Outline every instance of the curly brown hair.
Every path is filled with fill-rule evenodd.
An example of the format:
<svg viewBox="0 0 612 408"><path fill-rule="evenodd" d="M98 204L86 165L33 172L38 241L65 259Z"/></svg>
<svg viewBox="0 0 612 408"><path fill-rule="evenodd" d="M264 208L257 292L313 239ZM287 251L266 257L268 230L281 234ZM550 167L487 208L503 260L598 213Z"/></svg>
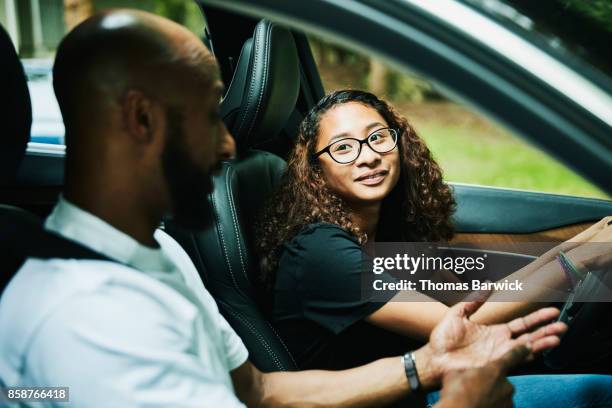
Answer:
<svg viewBox="0 0 612 408"><path fill-rule="evenodd" d="M411 125L386 102L367 92L355 90L340 90L325 96L310 111L301 123L296 143L289 157L287 168L279 188L267 206L258 225L259 242L257 246L261 261L261 279L266 290L271 290L275 280L275 274L283 244L291 239L306 225L317 222L324 222L337 225L354 235L362 246L367 242L367 235L351 221L350 212L345 202L327 187L317 159L313 159L321 119L326 112L339 104L357 102L373 108L382 116L390 127L397 130L399 135L398 146L400 153L400 177L397 184L382 202L377 232L377 241L437 241L450 239L453 234L451 216L455 208L455 202L450 187L443 181L441 169L434 160L424 141L418 137ZM398 223L398 213L403 215Z"/></svg>

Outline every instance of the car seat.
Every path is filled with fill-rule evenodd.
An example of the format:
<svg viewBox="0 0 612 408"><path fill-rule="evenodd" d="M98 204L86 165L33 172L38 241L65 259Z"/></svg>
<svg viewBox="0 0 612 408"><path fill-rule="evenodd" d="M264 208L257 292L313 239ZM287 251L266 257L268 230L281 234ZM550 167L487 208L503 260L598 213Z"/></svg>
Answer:
<svg viewBox="0 0 612 408"><path fill-rule="evenodd" d="M0 25L0 57L3 61L0 65L0 87L3 91L3 99L0 109L0 116L3 129L0 141L0 187L6 187L12 183L24 155L29 140L32 120L32 108L26 78L23 67L7 32ZM24 259L15 255L13 249L9 242L13 243L21 238L26 236L32 231L40 228L41 222L37 216L14 206L0 204L0 267L2 272L0 276L0 294L3 290Z"/></svg>
<svg viewBox="0 0 612 408"><path fill-rule="evenodd" d="M107 258L65 238L45 230L39 217L23 209L9 205L0 204L0 296L11 279L28 257L51 258L79 258L109 260ZM0 141L0 187L11 186L24 156L30 136L32 117L31 103L25 74L20 60L6 31L0 26L0 57L2 61L0 68L0 88L4 90L4 98L0 113L4 129Z"/></svg>
<svg viewBox="0 0 612 408"><path fill-rule="evenodd" d="M257 215L278 184L285 168L285 163L278 155L250 148L274 137L279 133L294 110L299 93L300 77L298 54L291 31L263 19L256 27L252 38L246 41L242 49L233 78L221 106L221 111L226 125L236 140L239 154L235 160L224 162L219 175L214 177L214 189L208 201L212 227L197 233L186 231L170 222L164 227L188 252L199 271L205 285L216 300L221 312L244 342L250 353L250 359L261 371L295 370L297 366L290 353L261 309L262 300L257 289L258 263L250 247L255 239L254 225Z"/></svg>

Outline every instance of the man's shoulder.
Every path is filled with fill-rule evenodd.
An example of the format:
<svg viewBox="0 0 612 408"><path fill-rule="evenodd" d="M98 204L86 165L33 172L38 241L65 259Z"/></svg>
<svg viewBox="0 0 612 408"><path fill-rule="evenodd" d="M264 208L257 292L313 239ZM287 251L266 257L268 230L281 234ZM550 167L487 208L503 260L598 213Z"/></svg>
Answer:
<svg viewBox="0 0 612 408"><path fill-rule="evenodd" d="M41 324L51 315L77 298L96 298L99 305L117 303L121 297L123 303L142 304L144 299L153 307L158 307L162 310L167 310L168 315L174 315L179 308L183 316L190 315L194 316L196 312L192 305L167 286L127 266L115 262L98 260L56 259L46 259L28 258L6 288L0 299L0 332L13 334L12 339L27 342ZM86 318L86 313L81 313L80 318ZM130 304L123 304L127 309Z"/></svg>
<svg viewBox="0 0 612 408"><path fill-rule="evenodd" d="M175 239L163 230L157 229L154 235L162 250L172 261L178 268L184 279L187 286L199 296L206 307L211 307L214 301L203 284L200 274L189 255ZM216 305L213 307L216 309Z"/></svg>
<svg viewBox="0 0 612 408"><path fill-rule="evenodd" d="M185 258L189 259L188 255L176 240L170 235L162 229L158 228L154 233L154 237L160 246L162 250L169 256L176 257Z"/></svg>
<svg viewBox="0 0 612 408"><path fill-rule="evenodd" d="M116 351L125 351L136 344L144 347L149 344L160 349L172 347L187 347L198 313L198 309L173 290L162 283L124 265L108 261L29 258L23 265L0 298L0 333L11 333L0 337L0 374L15 384L27 361L25 357L33 353L52 355L57 348L76 346L81 347L82 358L87 358L106 347Z"/></svg>
<svg viewBox="0 0 612 408"><path fill-rule="evenodd" d="M108 259L43 258L28 257L9 283L1 299L4 300L6 293L16 292L20 294L37 292L35 298L44 301L48 299L58 299L72 293L94 291L106 285L112 284L125 285L131 282L151 284L155 281L130 266Z"/></svg>
<svg viewBox="0 0 612 408"><path fill-rule="evenodd" d="M178 267L182 274L190 278L196 277L200 281L199 274L194 264L189 255L177 241L170 235L162 229L157 229L154 234L155 239L158 243L163 253Z"/></svg>

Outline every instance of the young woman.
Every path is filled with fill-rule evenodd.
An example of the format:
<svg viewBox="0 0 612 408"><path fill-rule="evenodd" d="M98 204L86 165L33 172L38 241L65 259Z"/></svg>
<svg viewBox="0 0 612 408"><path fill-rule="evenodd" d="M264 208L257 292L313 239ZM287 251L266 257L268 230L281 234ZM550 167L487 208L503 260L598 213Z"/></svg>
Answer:
<svg viewBox="0 0 612 408"><path fill-rule="evenodd" d="M449 306L422 295L415 295L410 302L374 302L361 294L362 262L366 243L392 241L432 241L449 240L453 235L451 216L455 208L453 196L429 150L405 119L399 115L386 103L370 93L347 90L332 93L321 100L304 119L281 187L269 206L260 226L260 247L263 283L273 296L272 315L276 326L302 368L345 368L403 352L428 338L433 327L440 321ZM592 266L607 254L581 250L581 244L590 240L612 242L612 229L605 219L511 275L527 283L537 279L540 286L565 289L569 280L555 257L562 248L576 264ZM507 322L541 306L534 302L495 302L496 292L472 319L485 323ZM386 300L392 300L392 292Z"/></svg>

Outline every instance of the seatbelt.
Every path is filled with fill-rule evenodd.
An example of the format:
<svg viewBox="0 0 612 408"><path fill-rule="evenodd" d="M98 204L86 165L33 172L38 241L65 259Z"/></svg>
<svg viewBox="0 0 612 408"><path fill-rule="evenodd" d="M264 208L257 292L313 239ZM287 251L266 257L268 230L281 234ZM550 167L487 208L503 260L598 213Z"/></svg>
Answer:
<svg viewBox="0 0 612 408"><path fill-rule="evenodd" d="M27 258L51 259L52 258L68 259L91 260L101 260L113 262L132 267L122 262L104 255L76 242L66 238L54 232L45 229L41 227L28 232L28 234L22 235L11 242L11 246L14 250L13 254L14 258L10 264L15 265L10 272L12 276L19 270ZM201 302L185 285L177 285L173 282L166 280L162 282L173 289L187 299L197 307L201 308ZM5 287L0 287L0 296L3 291Z"/></svg>
<svg viewBox="0 0 612 408"><path fill-rule="evenodd" d="M10 279L23 265L25 261L29 258L52 259L50 258L100 260L122 263L51 231L47 230L41 227L29 228L26 233L17 233L10 237L4 236L2 240L2 252L5 252L0 259L0 266L2 273L7 279L3 279L0 285L0 296L4 290L6 285Z"/></svg>
<svg viewBox="0 0 612 408"><path fill-rule="evenodd" d="M32 241L35 245L19 240L16 250L16 254L25 257L23 258L32 257L45 259L56 258L102 260L119 262L76 242L62 236L54 232L46 230L41 228Z"/></svg>
<svg viewBox="0 0 612 408"><path fill-rule="evenodd" d="M0 269L9 273L11 277L20 269L27 258L51 259L53 258L68 259L91 260L101 260L113 262L131 267L133 267L95 251L81 244L64 237L56 233L37 226L37 227L30 230L25 234L16 234L8 244L12 251L11 257L8 261L9 268L5 268L3 264ZM184 285L179 285L170 281L166 280L162 282L173 289L187 299L197 307L202 308L201 303L197 297ZM5 284L0 287L0 296L5 288Z"/></svg>

